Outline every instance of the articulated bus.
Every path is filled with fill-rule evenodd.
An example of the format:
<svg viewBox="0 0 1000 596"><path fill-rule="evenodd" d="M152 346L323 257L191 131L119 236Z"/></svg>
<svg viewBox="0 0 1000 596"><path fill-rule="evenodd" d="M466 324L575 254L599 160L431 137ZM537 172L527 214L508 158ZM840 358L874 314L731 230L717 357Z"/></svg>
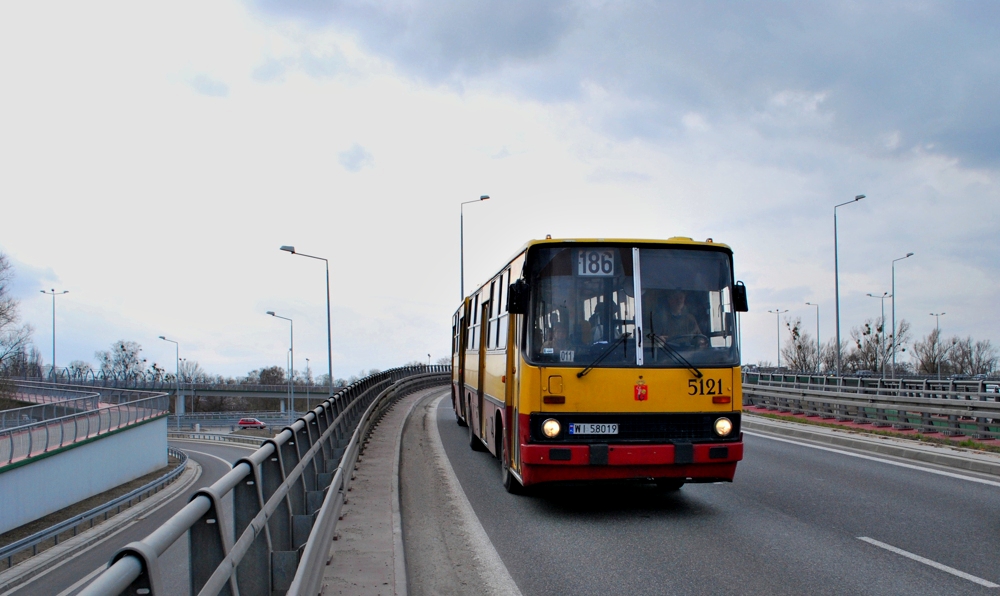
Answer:
<svg viewBox="0 0 1000 596"><path fill-rule="evenodd" d="M742 396L736 313L748 310L745 287L734 279L731 248L708 239L673 238L666 240L538 240L528 242L499 272L465 299L453 317L452 401L459 425L468 427L470 448L500 457L503 485L512 494L539 483L572 481L631 480L653 483L663 490L676 490L687 482L732 481L743 451L740 415Z"/></svg>

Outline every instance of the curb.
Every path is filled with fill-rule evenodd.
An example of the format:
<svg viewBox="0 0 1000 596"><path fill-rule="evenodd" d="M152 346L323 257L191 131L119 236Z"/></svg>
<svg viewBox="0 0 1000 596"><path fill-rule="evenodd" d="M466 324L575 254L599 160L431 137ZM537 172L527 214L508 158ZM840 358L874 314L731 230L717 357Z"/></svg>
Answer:
<svg viewBox="0 0 1000 596"><path fill-rule="evenodd" d="M742 421L742 428L749 431L795 438L803 440L881 454L898 458L1000 477L1000 455L955 447L919 443L892 437L871 436L855 431L819 427L795 422L769 419L745 412Z"/></svg>
<svg viewBox="0 0 1000 596"><path fill-rule="evenodd" d="M202 467L190 458L184 472L170 485L153 496L133 506L103 523L87 530L14 566L0 574L0 594L23 585L68 561L81 552L123 530L143 516L164 505L197 481L202 473Z"/></svg>

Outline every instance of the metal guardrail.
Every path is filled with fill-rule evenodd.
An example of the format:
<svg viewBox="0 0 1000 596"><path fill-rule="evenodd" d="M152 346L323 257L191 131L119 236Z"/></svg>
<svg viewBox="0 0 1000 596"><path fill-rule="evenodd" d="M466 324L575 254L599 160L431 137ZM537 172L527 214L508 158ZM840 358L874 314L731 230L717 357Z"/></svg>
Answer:
<svg viewBox="0 0 1000 596"><path fill-rule="evenodd" d="M745 383L764 385L823 387L833 391L846 391L855 390L859 392L904 390L942 391L984 393L991 387L1000 386L1000 380L992 379L938 379L934 377L921 377L909 376L892 379L876 376L850 376L840 377L829 375L820 375L800 373L765 373L743 370L743 379Z"/></svg>
<svg viewBox="0 0 1000 596"><path fill-rule="evenodd" d="M260 446L268 439L243 435L231 435L215 433L192 432L176 431L168 431L168 439L187 439L201 441L244 444Z"/></svg>
<svg viewBox="0 0 1000 596"><path fill-rule="evenodd" d="M37 404L0 411L0 430L17 427L41 421L64 416L84 410L97 409L100 399L100 394L92 390L78 390L54 387L49 385L23 382L10 385L12 400Z"/></svg>
<svg viewBox="0 0 1000 596"><path fill-rule="evenodd" d="M12 428L0 430L0 471L5 466L87 439L166 414L169 407L169 398L168 394L134 391L116 391L114 395L103 395L97 408L31 423Z"/></svg>
<svg viewBox="0 0 1000 596"><path fill-rule="evenodd" d="M743 404L775 410L882 427L890 426L901 429L916 429L926 433L940 433L952 436L969 436L982 439L1000 439L1000 394L983 392L930 390L908 388L815 386L806 384L772 382L768 384L743 383Z"/></svg>
<svg viewBox="0 0 1000 596"><path fill-rule="evenodd" d="M14 559L23 552L30 549L32 551L31 556L38 555L40 546L49 541L53 541L52 546L59 544L59 536L70 530L75 537L84 525L88 529L93 528L99 518L106 522L111 516L121 513L123 508L127 509L157 493L171 483L184 472L188 459L184 452L168 447L168 455L180 460L179 465L162 476L128 493L81 514L54 525L48 528L0 548L0 565L5 564L1 569L10 569L14 564Z"/></svg>
<svg viewBox="0 0 1000 596"><path fill-rule="evenodd" d="M211 486L198 491L188 505L143 540L127 545L114 556L107 570L80 593L85 595L138 594L164 595L159 558L179 538L187 533L189 544L189 575L192 595L238 594L242 596L269 596L274 593L309 594L324 566L314 564L326 554L346 487L362 438L382 409L398 392L428 384L446 384L450 378L450 366L396 368L358 381L304 415L248 457L238 460L231 471ZM232 498L233 520L222 515L222 500Z"/></svg>

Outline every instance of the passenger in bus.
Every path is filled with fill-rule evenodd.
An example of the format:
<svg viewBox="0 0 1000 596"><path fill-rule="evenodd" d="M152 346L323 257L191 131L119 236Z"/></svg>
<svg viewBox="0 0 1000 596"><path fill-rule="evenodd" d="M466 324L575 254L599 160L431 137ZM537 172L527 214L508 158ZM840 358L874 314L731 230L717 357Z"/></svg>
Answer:
<svg viewBox="0 0 1000 596"><path fill-rule="evenodd" d="M548 339L542 343L542 348L543 354L559 353L560 350L566 350L569 346L568 335L568 331L566 323L560 322L555 322L549 332Z"/></svg>
<svg viewBox="0 0 1000 596"><path fill-rule="evenodd" d="M687 292L679 290L672 290L667 292L666 303L666 308L655 308L652 312L652 322L654 330L658 335L667 339L687 337L695 339L693 343L699 347L707 347L707 338L703 335L696 319L686 308Z"/></svg>

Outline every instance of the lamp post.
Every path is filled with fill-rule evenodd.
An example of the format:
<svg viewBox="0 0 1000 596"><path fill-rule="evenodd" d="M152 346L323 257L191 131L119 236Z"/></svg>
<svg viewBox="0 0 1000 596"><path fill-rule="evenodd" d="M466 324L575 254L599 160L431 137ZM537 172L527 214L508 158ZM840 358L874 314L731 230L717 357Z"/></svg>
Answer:
<svg viewBox="0 0 1000 596"><path fill-rule="evenodd" d="M883 295L877 295L870 293L867 294L868 297L876 298L881 300L881 318L880 322L882 330L881 348L884 352L885 344L885 332L884 325L885 321L884 304L884 299L891 296L888 292L884 292ZM882 375L884 379L885 359L881 357L882 361Z"/></svg>
<svg viewBox="0 0 1000 596"><path fill-rule="evenodd" d="M787 313L789 310L781 310L776 309L767 311L776 315L776 329L777 335L778 357L777 361L779 370L781 368L780 341L780 314Z"/></svg>
<svg viewBox="0 0 1000 596"><path fill-rule="evenodd" d="M461 300L464 300L465 296L464 285L464 207L465 204L475 203L490 199L489 195L482 195L478 200L468 201L460 203L460 286Z"/></svg>
<svg viewBox="0 0 1000 596"><path fill-rule="evenodd" d="M181 397L180 390L179 363L179 342L167 338L161 335L159 339L175 344L175 413L177 416L177 426L180 430L180 415L184 414L185 406L184 401Z"/></svg>
<svg viewBox="0 0 1000 596"><path fill-rule="evenodd" d="M834 224L835 246L835 300L836 322L836 355L837 377L840 378L842 374L841 357L840 313L839 290L839 265L838 242L837 219L837 208L856 202L867 197L862 194L858 194L853 200L839 204L834 206Z"/></svg>
<svg viewBox="0 0 1000 596"><path fill-rule="evenodd" d="M266 314L276 318L288 321L290 324L290 347L289 370L289 378L288 382L289 388L289 406L290 410L289 414L290 426L294 412L294 389L293 385L294 363L294 332L292 319L278 315L273 311L266 311Z"/></svg>
<svg viewBox="0 0 1000 596"><path fill-rule="evenodd" d="M911 257L915 254L913 252L909 252L905 256L893 260L891 265L892 271L892 286L891 290L892 300L892 325L893 329L891 334L892 338L892 363L891 378L895 379L896 361L896 356L897 334L895 312L895 262Z"/></svg>
<svg viewBox="0 0 1000 596"><path fill-rule="evenodd" d="M816 325L817 347L817 360L816 371L818 374L820 365L821 357L820 327L819 306L818 304L807 302L806 305L810 305L816 307Z"/></svg>
<svg viewBox="0 0 1000 596"><path fill-rule="evenodd" d="M937 351L936 358L936 364L938 380L941 380L941 357L943 353L940 348L941 342L939 320L940 316L946 315L945 311L940 313L928 313L932 316L935 316L936 320Z"/></svg>
<svg viewBox="0 0 1000 596"><path fill-rule="evenodd" d="M53 382L55 382L56 356L56 338L55 315L55 297L58 295L62 295L68 293L68 291L57 292L53 289L50 289L50 291L40 290L41 293L46 294L50 294L52 297L52 361L50 375Z"/></svg>
<svg viewBox="0 0 1000 596"><path fill-rule="evenodd" d="M327 315L328 355L329 397L333 397L334 392L333 387L332 360L331 320L330 301L329 263L326 258L319 257L296 252L294 246L286 246L280 246L280 250L288 252L291 254L324 261L326 268L326 285L327 307Z"/></svg>
<svg viewBox="0 0 1000 596"><path fill-rule="evenodd" d="M310 360L309 358L305 358L306 364L306 391L307 403L306 408L309 409L310 404L309 399L311 381Z"/></svg>

